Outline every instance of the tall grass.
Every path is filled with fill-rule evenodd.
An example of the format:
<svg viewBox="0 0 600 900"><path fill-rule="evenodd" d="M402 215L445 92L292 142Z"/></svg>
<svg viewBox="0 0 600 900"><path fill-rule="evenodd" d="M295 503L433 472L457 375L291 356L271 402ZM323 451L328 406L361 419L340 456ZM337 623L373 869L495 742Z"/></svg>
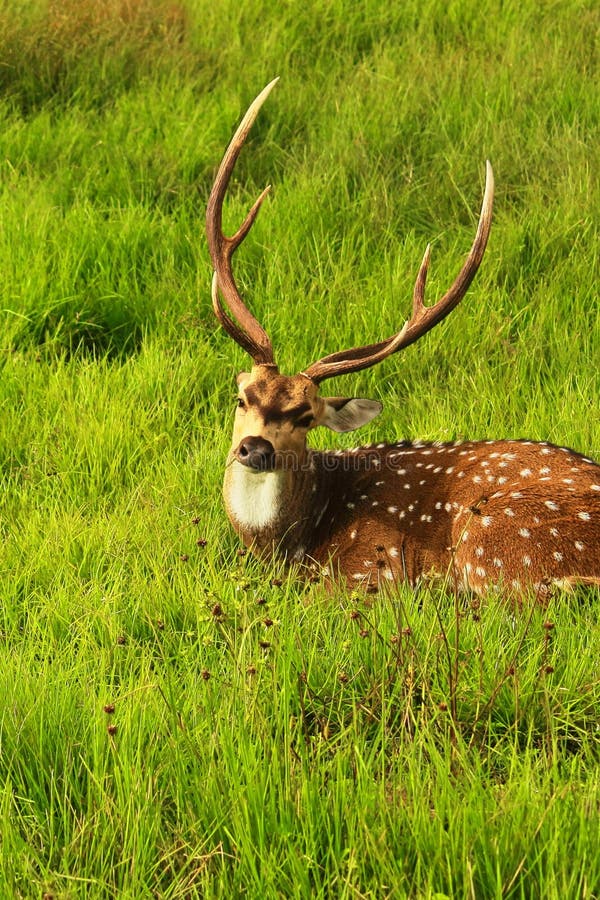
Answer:
<svg viewBox="0 0 600 900"><path fill-rule="evenodd" d="M236 370L248 360L217 327L209 304L210 269L203 233L204 207L218 160L245 106L271 76L282 75L241 157L226 209L226 227L233 229L266 182L274 191L235 263L244 294L273 338L282 371L296 371L323 353L388 335L404 320L423 247L432 240L431 300L451 282L472 239L487 156L495 167L497 191L492 239L476 283L450 320L404 354L332 388L384 400L385 412L363 437L519 437L548 439L600 457L598 267L598 12L594 3L363 2L218 3L127 0L69 3L5 0L0 9L1 302L0 307L0 683L0 897L597 897L600 893L598 799L600 706L598 592L556 596L545 610L528 597L517 610L497 598L458 601L433 589L363 597L298 583L294 574L241 555L218 502Z"/></svg>

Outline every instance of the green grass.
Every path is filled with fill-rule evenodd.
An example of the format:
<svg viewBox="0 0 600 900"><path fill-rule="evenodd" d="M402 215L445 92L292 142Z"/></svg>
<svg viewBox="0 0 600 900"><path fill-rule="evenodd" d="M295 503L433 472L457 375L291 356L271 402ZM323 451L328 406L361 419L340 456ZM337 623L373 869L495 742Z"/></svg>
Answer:
<svg viewBox="0 0 600 900"><path fill-rule="evenodd" d="M594 898L600 896L600 659L599 592L557 596L545 611L526 598L520 610L494 597L477 604L430 590L363 598L299 584L292 573L242 557L219 502L232 416L235 372L249 361L217 327L210 306L210 267L203 231L204 207L218 160L244 108L268 79L281 75L239 163L225 214L231 230L266 182L274 191L235 263L244 294L272 336L282 371L295 372L324 353L391 334L405 319L423 247L432 240L431 301L450 284L470 244L481 198L485 158L492 159L497 183L494 227L485 260L468 297L448 321L402 355L330 386L332 390L382 399L386 410L359 438L527 437L555 441L600 458L600 318L597 294L600 149L596 5L591 2L378 2L188 3L4 2L0 7L0 200L0 537L0 897ZM356 444L357 435L335 436L336 446Z"/></svg>

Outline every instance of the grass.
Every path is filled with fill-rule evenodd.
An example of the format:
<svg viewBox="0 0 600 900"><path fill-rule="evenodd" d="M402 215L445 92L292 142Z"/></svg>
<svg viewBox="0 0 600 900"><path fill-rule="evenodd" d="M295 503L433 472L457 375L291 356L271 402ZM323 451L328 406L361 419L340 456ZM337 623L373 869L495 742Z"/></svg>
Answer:
<svg viewBox="0 0 600 900"><path fill-rule="evenodd" d="M216 326L209 302L210 269L203 233L204 207L217 162L245 106L271 76L282 75L240 160L225 217L232 230L266 182L274 191L237 260L238 281L272 336L282 371L296 371L324 353L392 333L407 315L414 278L427 240L434 243L429 298L436 298L452 280L470 243L482 192L484 159L493 161L498 189L490 248L469 295L447 322L401 356L330 387L384 400L385 412L359 438L527 437L552 440L600 458L598 264L598 13L593 3L426 2L346 4L340 1L275 4L138 1L70 4L5 1L0 8L1 299L0 304L0 684L0 897L87 897L598 898L600 707L598 592L557 596L545 610L526 597L520 610L491 597L478 603L427 590L364 598L300 585L292 574L241 555L218 502L237 372L248 360ZM336 435L338 447L358 440Z"/></svg>

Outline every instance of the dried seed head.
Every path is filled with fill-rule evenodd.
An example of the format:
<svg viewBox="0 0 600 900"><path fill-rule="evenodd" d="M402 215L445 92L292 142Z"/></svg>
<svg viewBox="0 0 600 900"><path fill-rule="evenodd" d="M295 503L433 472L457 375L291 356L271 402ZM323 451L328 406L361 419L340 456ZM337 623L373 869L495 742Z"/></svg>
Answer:
<svg viewBox="0 0 600 900"><path fill-rule="evenodd" d="M115 706L112 702L108 704L104 705L103 710L107 715L111 715L113 714L115 710Z"/></svg>
<svg viewBox="0 0 600 900"><path fill-rule="evenodd" d="M202 548L207 546L208 542L206 538L200 538L196 540L196 542L197 546Z"/></svg>
<svg viewBox="0 0 600 900"><path fill-rule="evenodd" d="M223 610L220 604L219 603L215 603L211 609L211 613L215 618L219 617L223 615Z"/></svg>
<svg viewBox="0 0 600 900"><path fill-rule="evenodd" d="M201 673L201 678L206 681L210 680L211 675L210 671L206 669L203 669Z"/></svg>
<svg viewBox="0 0 600 900"><path fill-rule="evenodd" d="M113 735L115 734L117 730L117 726L115 724L111 723L107 725L107 730L108 734L112 736Z"/></svg>

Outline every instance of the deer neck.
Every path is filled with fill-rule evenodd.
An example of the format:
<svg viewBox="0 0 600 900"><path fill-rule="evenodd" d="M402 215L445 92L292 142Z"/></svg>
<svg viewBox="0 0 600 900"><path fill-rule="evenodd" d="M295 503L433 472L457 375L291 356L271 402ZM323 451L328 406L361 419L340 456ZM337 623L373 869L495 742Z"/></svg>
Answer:
<svg viewBox="0 0 600 900"><path fill-rule="evenodd" d="M315 519L328 499L322 495L318 468L315 464L316 454L309 451L303 462L293 468L268 472L254 472L234 459L228 460L224 483L224 496L228 517L246 545L258 551L277 551L289 559L301 560L310 550Z"/></svg>

